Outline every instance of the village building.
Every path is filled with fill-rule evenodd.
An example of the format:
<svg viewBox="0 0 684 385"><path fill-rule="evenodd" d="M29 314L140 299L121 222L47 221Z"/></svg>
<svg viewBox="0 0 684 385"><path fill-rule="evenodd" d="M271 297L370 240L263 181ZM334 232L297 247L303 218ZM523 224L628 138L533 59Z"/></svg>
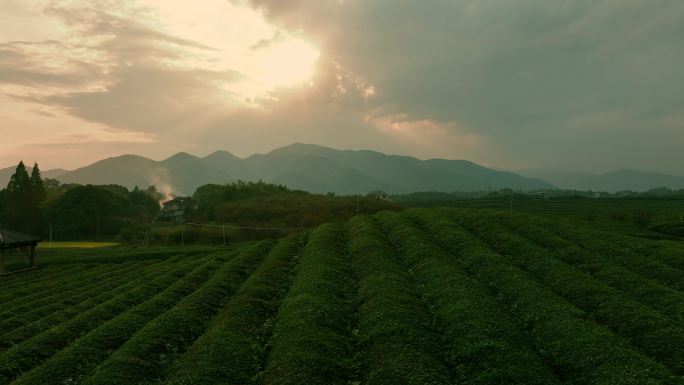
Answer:
<svg viewBox="0 0 684 385"><path fill-rule="evenodd" d="M545 192L537 192L539 193L535 194L543 199L548 200L552 199L553 195L551 192L543 191Z"/></svg>
<svg viewBox="0 0 684 385"><path fill-rule="evenodd" d="M196 206L196 202L190 197L177 197L169 201L162 203L162 209L159 216L159 220L164 222L185 223L185 214Z"/></svg>
<svg viewBox="0 0 684 385"><path fill-rule="evenodd" d="M386 192L377 190L378 191L373 191L367 194L367 197L376 199L381 200L389 200L389 196Z"/></svg>

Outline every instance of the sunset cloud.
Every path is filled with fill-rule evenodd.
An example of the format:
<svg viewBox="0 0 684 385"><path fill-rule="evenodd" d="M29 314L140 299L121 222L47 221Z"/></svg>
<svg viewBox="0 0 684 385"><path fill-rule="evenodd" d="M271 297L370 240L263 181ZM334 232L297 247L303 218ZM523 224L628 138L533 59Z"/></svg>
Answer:
<svg viewBox="0 0 684 385"><path fill-rule="evenodd" d="M626 167L681 173L684 121L681 117L684 81L679 73L684 64L683 32L684 3L661 0L646 2L635 0L526 0L522 1L442 0L397 3L389 0L207 0L201 5L163 0L0 1L0 93L7 102L0 105L2 128L15 142L2 145L1 162L12 164L20 149L26 153L50 126L83 139L72 159L92 159L101 149L94 144L108 142L118 151L161 157L180 150L206 153L222 148L244 156L294 142L310 142L342 148L368 148L423 157L467 158L487 165L600 171ZM61 167L55 158L44 162ZM154 146L134 146L152 141Z"/></svg>

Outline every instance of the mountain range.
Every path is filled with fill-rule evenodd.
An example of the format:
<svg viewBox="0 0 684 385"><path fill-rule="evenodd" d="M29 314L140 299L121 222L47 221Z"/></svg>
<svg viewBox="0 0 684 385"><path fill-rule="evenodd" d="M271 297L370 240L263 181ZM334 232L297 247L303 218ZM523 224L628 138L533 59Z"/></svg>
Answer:
<svg viewBox="0 0 684 385"><path fill-rule="evenodd" d="M167 159L158 161L135 155L126 155L105 159L72 171L54 170L46 171L42 175L53 177L65 183L94 184L119 184L129 188L153 185L169 195L191 195L197 187L210 183L223 184L238 180L277 183L293 188L319 193L333 192L339 194L365 194L374 190L382 190L392 194L422 191L479 191L506 188L521 190L552 189L553 185L538 179L526 177L510 172L492 170L469 161L436 159L422 160L407 156L387 155L379 152L364 150L360 151L338 150L310 144L293 144L267 153L241 158L225 151L217 151L205 157L199 157L185 153L178 153ZM0 170L0 183L5 184L14 169Z"/></svg>
<svg viewBox="0 0 684 385"><path fill-rule="evenodd" d="M555 189L584 190L615 192L628 190L641 191L662 187L684 190L684 177L659 173L633 170L623 170L601 174L560 172L548 170L526 170L515 173L487 168L466 160L449 160L439 159L421 160L408 156L388 155L374 151L339 150L315 145L298 143L276 149L266 154L256 154L243 159L225 151L217 151L203 158L182 152L160 162L137 155L124 155L102 160L72 171L57 169L43 171L43 177L57 179L65 183L94 184L119 184L129 188L154 185L168 195L191 195L197 187L210 183L222 184L238 180L251 181L261 180L317 193L362 194L375 190L382 190L392 194L426 191L483 191L507 188L522 190ZM16 167L0 168L0 186L6 186Z"/></svg>
<svg viewBox="0 0 684 385"><path fill-rule="evenodd" d="M603 174L558 172L549 170L526 170L515 173L490 169L465 160L449 160L439 159L421 160L408 156L388 155L374 151L339 150L310 144L293 144L267 153L241 158L225 151L217 151L203 158L182 152L160 162L136 155L124 155L106 159L72 171L57 169L43 171L43 177L57 179L65 183L94 184L119 184L129 188L153 185L169 195L191 195L197 187L210 183L222 184L238 180L251 181L260 180L318 193L363 194L376 189L392 193L407 193L421 191L484 191L505 188L520 190L560 189L614 192L629 190L642 191L660 187L684 190L684 177L659 173L630 170L622 170ZM6 185L16 167L0 168L0 186Z"/></svg>

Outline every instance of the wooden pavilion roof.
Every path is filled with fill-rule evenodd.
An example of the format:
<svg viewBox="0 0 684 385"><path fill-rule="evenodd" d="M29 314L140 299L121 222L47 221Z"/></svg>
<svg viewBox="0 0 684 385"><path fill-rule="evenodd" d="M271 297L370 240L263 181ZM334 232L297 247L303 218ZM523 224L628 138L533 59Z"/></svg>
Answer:
<svg viewBox="0 0 684 385"><path fill-rule="evenodd" d="M0 250L5 250L29 246L35 246L39 241L40 243L40 238L34 236L11 230L0 228Z"/></svg>

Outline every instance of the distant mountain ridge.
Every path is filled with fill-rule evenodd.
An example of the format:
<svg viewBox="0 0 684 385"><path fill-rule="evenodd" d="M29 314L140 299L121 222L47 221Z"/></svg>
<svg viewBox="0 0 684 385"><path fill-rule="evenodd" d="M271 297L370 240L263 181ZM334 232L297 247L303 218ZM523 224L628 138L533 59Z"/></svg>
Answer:
<svg viewBox="0 0 684 385"><path fill-rule="evenodd" d="M409 156L389 155L369 150L338 150L316 145L296 143L269 152L241 158L221 149L203 158L182 152L160 162L136 155L125 155L104 159L73 171L58 169L42 171L44 177L58 179L64 183L95 184L119 184L129 188L154 185L169 195L191 195L197 187L209 183L223 184L238 180L253 181L260 180L318 193L334 192L340 194L363 194L375 190L382 190L392 194L426 191L450 192L457 191L484 191L505 188L520 190L557 189L615 192L630 190L639 192L661 187L684 190L684 177L653 172L647 172L627 169L601 174L544 170L523 170L515 173L487 168L465 160L448 160L440 159L420 160ZM0 168L0 188L6 186L16 167Z"/></svg>
<svg viewBox="0 0 684 385"><path fill-rule="evenodd" d="M340 150L314 145L297 143L262 154L241 158L225 151L217 151L203 158L185 153L179 153L167 159L158 161L135 155L126 155L105 159L59 176L59 180L66 183L93 184L119 184L129 188L153 185L167 194L180 195L191 195L197 187L210 183L223 184L238 180L251 181L262 180L316 193L363 194L376 190L381 190L391 193L408 193L420 191L478 191L510 188L521 190L552 189L552 185L540 180L521 176L510 172L496 171L465 160L445 160L441 159L421 160L407 156L390 155L368 150Z"/></svg>
<svg viewBox="0 0 684 385"><path fill-rule="evenodd" d="M651 189L664 187L672 189L684 189L684 177L660 173L625 169L617 171L601 174L583 173L578 172L570 173L566 173L547 170L532 170L520 171L519 173L529 177L542 179L562 189L577 190L589 190L616 193L615 192L630 190L632 191L643 192Z"/></svg>

